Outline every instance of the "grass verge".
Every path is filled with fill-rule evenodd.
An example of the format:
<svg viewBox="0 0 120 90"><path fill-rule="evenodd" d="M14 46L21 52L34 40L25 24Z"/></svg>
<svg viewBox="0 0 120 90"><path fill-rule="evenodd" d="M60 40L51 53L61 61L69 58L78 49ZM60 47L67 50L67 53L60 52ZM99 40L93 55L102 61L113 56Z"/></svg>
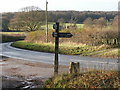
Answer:
<svg viewBox="0 0 120 90"><path fill-rule="evenodd" d="M60 43L59 52L60 54L73 55L80 55L87 56L88 54L86 53L89 53L102 50L105 49L109 49L109 47L107 46L101 45L103 46L90 46L81 44L77 45L73 43L72 44L70 43L62 43L61 45ZM50 43L33 43L25 41L18 41L11 44L13 45L11 46L15 47L25 49L37 51L45 52L49 52L54 53L54 44Z"/></svg>
<svg viewBox="0 0 120 90"><path fill-rule="evenodd" d="M17 41L13 43L12 42L11 46L19 48L31 50L35 51L48 52L52 52L50 53L54 52L54 45L49 44L45 43L38 44L24 41Z"/></svg>
<svg viewBox="0 0 120 90"><path fill-rule="evenodd" d="M88 72L79 74L65 74L50 78L50 79L45 82L45 86L43 87L48 88L119 88L120 86L120 78L119 76L120 72L110 71L90 71L92 72Z"/></svg>
<svg viewBox="0 0 120 90"><path fill-rule="evenodd" d="M120 49L119 48L115 48L117 49L110 50L107 52L105 52L97 56L101 57L114 58L120 59Z"/></svg>

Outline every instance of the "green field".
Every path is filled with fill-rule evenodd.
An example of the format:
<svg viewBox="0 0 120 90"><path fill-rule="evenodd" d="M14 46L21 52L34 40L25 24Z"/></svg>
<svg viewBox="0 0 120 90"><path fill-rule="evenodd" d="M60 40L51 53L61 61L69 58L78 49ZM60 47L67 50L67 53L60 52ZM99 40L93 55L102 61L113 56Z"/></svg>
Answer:
<svg viewBox="0 0 120 90"><path fill-rule="evenodd" d="M79 29L84 27L84 24L76 24L78 30ZM75 24L67 23L63 23L62 25L60 24L62 26L68 26L73 25ZM49 23L48 26L49 29L53 29L53 24L56 24L54 23ZM44 29L46 28L46 25L42 25L41 28Z"/></svg>
<svg viewBox="0 0 120 90"><path fill-rule="evenodd" d="M22 35L26 33L24 32L0 32L0 34L2 34L13 35L17 34Z"/></svg>
<svg viewBox="0 0 120 90"><path fill-rule="evenodd" d="M21 40L23 40L26 36L25 32L0 32L1 38L0 42L4 43L7 42L11 42Z"/></svg>

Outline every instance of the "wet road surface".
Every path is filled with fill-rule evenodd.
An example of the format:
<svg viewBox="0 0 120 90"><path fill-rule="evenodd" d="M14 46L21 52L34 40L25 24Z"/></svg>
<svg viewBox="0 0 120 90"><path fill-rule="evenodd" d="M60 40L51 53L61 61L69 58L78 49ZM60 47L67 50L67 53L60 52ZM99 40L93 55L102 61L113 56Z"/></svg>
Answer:
<svg viewBox="0 0 120 90"><path fill-rule="evenodd" d="M48 53L33 51L21 49L15 48L10 46L11 43L1 43L0 46L1 47L0 49L2 52L1 51L0 55L9 57L14 58L26 60L39 62L51 64L54 64L54 53ZM110 71L112 67L112 69L114 68L115 70L119 70L120 68L120 62L119 64L117 59L112 59L100 58L96 58L83 56L69 55L65 55L59 54L59 64L64 65L69 65L70 62L80 62L81 67L88 67L100 69L103 68L103 69L107 68L105 69L110 69Z"/></svg>

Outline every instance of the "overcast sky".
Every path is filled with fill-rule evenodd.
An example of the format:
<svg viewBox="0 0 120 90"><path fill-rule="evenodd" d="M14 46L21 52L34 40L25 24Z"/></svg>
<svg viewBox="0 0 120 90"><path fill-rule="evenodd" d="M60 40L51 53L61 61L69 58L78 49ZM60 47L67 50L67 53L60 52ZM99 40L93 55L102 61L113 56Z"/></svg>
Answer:
<svg viewBox="0 0 120 90"><path fill-rule="evenodd" d="M84 11L89 11L87 10L92 11L117 11L118 9L118 1L120 0L48 0L48 10L69 10ZM0 3L0 12L15 12L19 10L21 8L28 6L37 6L41 8L43 10L45 10L45 4L46 0L1 0Z"/></svg>

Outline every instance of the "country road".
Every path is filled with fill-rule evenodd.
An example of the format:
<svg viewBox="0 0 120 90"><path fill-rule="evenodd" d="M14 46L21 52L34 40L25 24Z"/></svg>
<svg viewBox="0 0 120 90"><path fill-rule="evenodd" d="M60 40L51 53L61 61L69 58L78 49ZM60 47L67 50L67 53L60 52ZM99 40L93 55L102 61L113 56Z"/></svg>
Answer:
<svg viewBox="0 0 120 90"><path fill-rule="evenodd" d="M0 43L0 51L3 51L0 54L0 55L14 58L26 60L45 63L51 64L54 64L54 53L48 53L33 51L21 49L15 48L10 46L11 43ZM64 65L70 65L68 64L72 61L73 62L80 62L81 67L88 67L100 69L100 68L104 69L102 68L107 68L108 71L110 68L110 71L112 67L112 69L114 68L116 70L120 70L120 62L119 64L117 59L108 59L88 57L83 56L69 55L65 55L59 54L59 64Z"/></svg>

